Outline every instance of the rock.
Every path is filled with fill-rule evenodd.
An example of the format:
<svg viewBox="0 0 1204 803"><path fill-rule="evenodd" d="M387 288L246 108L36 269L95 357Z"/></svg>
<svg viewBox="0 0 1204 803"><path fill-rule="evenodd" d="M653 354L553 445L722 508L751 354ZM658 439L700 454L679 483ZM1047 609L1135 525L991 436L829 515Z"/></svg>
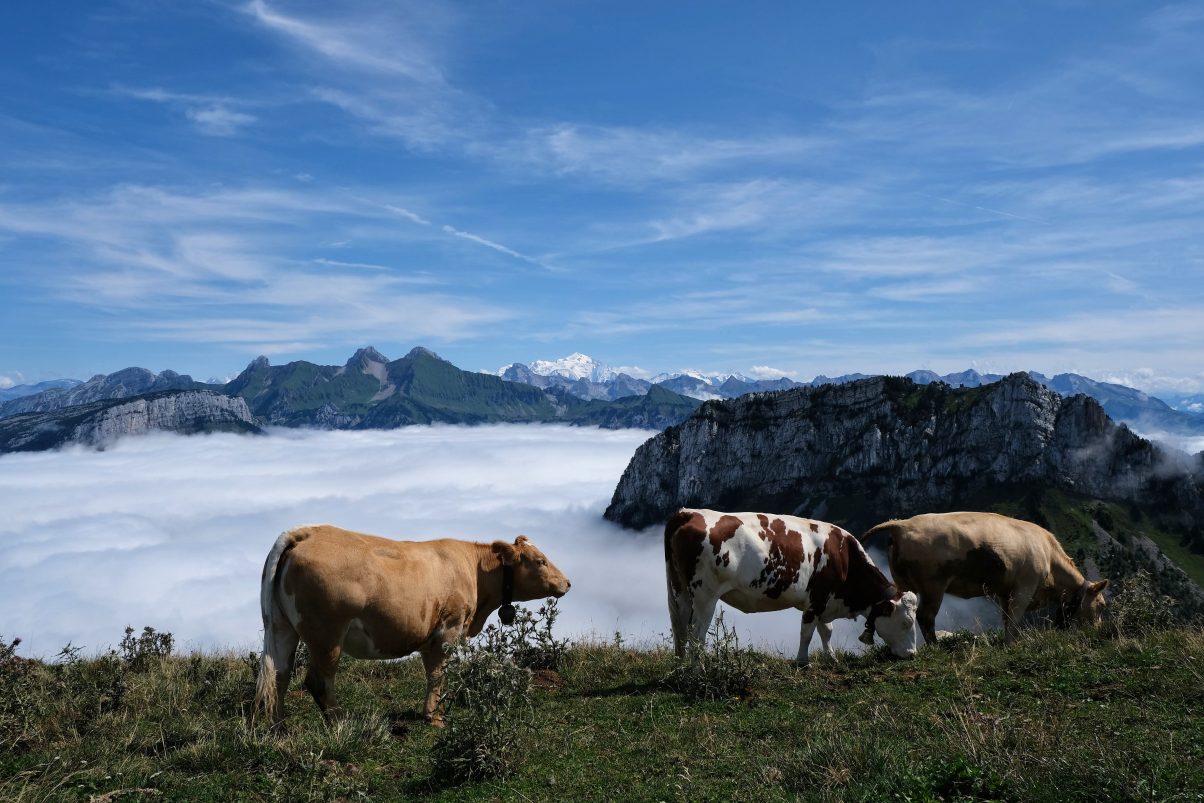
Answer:
<svg viewBox="0 0 1204 803"><path fill-rule="evenodd" d="M888 518L953 508L958 504L1006 486L1042 486L1096 498L1143 504L1162 503L1163 514L1181 524L1204 520L1200 488L1190 471L1174 469L1175 457L1110 420L1098 403L1084 395L1065 399L1023 374L1014 374L994 384L961 390L938 384L919 386L904 378L881 377L704 403L690 418L652 438L636 451L616 489L605 518L633 529L660 523L681 506L825 516L859 528Z"/></svg>
<svg viewBox="0 0 1204 803"><path fill-rule="evenodd" d="M40 450L76 443L102 449L121 437L156 431L166 431L184 434L221 431L259 433L245 400L210 391L169 391L125 399L109 400L74 406L65 410L22 414L0 420L0 452Z"/></svg>

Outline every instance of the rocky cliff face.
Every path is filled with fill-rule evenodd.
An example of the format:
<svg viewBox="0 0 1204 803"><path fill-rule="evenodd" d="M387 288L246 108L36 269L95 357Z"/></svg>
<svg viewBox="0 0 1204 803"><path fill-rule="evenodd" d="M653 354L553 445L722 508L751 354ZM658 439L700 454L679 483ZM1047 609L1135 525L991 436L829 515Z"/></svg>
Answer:
<svg viewBox="0 0 1204 803"><path fill-rule="evenodd" d="M221 431L240 432L259 432L245 400L209 391L181 391L150 394L129 399L110 400L75 406L63 411L27 413L0 420L0 452L43 450L69 444L80 444L102 448L123 436L158 431L166 431L184 434Z"/></svg>
<svg viewBox="0 0 1204 803"><path fill-rule="evenodd" d="M107 375L96 375L84 383L64 388L56 388L40 393L11 400L0 405L0 418L31 412L48 412L94 402L170 390L190 390L206 388L205 384L196 382L189 376L166 370L156 374L146 369L133 367Z"/></svg>
<svg viewBox="0 0 1204 803"><path fill-rule="evenodd" d="M1164 507L1162 514L1184 526L1202 520L1201 488L1183 456L1164 451L1112 422L1096 401L1082 395L1066 399L1021 373L992 385L956 390L944 385L919 386L906 379L884 377L706 403L686 421L649 440L635 454L616 489L605 518L636 529L659 523L681 505L828 516L858 528L894 516L951 509L1001 487L1038 485L1088 497Z"/></svg>

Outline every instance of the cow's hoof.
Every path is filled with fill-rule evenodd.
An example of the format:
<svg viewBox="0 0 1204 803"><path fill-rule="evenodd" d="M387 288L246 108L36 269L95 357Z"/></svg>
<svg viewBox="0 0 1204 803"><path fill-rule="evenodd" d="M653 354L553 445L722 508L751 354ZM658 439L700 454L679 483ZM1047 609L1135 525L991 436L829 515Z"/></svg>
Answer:
<svg viewBox="0 0 1204 803"><path fill-rule="evenodd" d="M442 716L438 715L427 715L425 718L429 725L435 728L443 728L445 724Z"/></svg>
<svg viewBox="0 0 1204 803"><path fill-rule="evenodd" d="M800 670L804 670L809 669L811 665L809 660L807 661L801 661L795 660L790 663L794 668Z"/></svg>

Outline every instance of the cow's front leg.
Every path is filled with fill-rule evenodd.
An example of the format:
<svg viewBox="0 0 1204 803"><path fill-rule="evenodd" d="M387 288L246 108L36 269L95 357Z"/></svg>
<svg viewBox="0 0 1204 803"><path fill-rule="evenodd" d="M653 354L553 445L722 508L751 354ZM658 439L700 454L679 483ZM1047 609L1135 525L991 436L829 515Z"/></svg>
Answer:
<svg viewBox="0 0 1204 803"><path fill-rule="evenodd" d="M830 622L824 622L817 619L816 624L818 632L820 636L823 654L829 659L835 659L835 653L831 645L831 638L833 633L833 629Z"/></svg>
<svg viewBox="0 0 1204 803"><path fill-rule="evenodd" d="M809 645L817 628L818 620L813 611L809 610L803 613L802 618L800 632L800 641L798 653L796 659L796 665L800 667L805 667L809 665Z"/></svg>
<svg viewBox="0 0 1204 803"><path fill-rule="evenodd" d="M936 618L942 604L945 591L945 587L932 587L919 595L919 603L916 617L917 625L924 638L926 644L937 644L937 639L935 626Z"/></svg>
<svg viewBox="0 0 1204 803"><path fill-rule="evenodd" d="M1012 640L1018 634L1020 625L1035 594L1035 588L1023 588L1014 590L1004 597L1003 621L1006 640Z"/></svg>
<svg viewBox="0 0 1204 803"><path fill-rule="evenodd" d="M449 645L455 644L470 626L469 620L447 622L433 634L421 652L427 679L427 693L423 709L424 717L433 727L443 727L443 715L440 705L440 701Z"/></svg>
<svg viewBox="0 0 1204 803"><path fill-rule="evenodd" d="M422 649L421 654L427 678L427 692L423 709L424 718L432 725L436 727L443 727L443 718L439 706L443 678L447 657L445 650L445 642L438 641Z"/></svg>

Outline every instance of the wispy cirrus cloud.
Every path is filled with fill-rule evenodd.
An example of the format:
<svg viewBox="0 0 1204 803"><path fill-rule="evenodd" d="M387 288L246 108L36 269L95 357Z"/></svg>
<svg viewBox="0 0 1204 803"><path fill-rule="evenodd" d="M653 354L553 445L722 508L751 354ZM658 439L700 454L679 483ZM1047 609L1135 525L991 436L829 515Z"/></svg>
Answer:
<svg viewBox="0 0 1204 803"><path fill-rule="evenodd" d="M408 3L391 3L388 8L377 6L368 14L357 16L353 13L342 13L319 20L308 20L294 14L290 15L264 0L252 0L243 7L243 11L261 25L302 49L346 68L401 77L424 85L445 85L446 81L429 46L432 36L449 22L446 11L433 6Z"/></svg>
<svg viewBox="0 0 1204 803"><path fill-rule="evenodd" d="M258 118L246 109L253 104L247 100L228 97L172 92L159 88L135 88L118 85L111 88L112 93L132 98L163 104L178 110L202 132L209 135L227 137L236 135L245 128L257 122Z"/></svg>
<svg viewBox="0 0 1204 803"><path fill-rule="evenodd" d="M292 233L300 222L319 218L361 231L366 224L387 230L394 213L340 195L262 188L224 188L207 191L181 191L128 185L88 199L57 200L38 205L0 203L0 230L25 238L53 238L56 244L28 267L30 282L44 283L50 293L84 307L119 310L139 317L122 322L109 335L146 337L195 343L250 344L272 351L272 344L316 344L379 337L451 341L478 334L481 327L513 318L506 306L445 288L434 293L426 267L392 267L344 262L337 267L373 268L332 276L327 268L336 261L312 255L312 246Z"/></svg>
<svg viewBox="0 0 1204 803"><path fill-rule="evenodd" d="M548 126L536 126L525 131L519 141L505 141L489 155L496 159L531 169L587 178L613 184L645 186L656 181L688 179L724 171L747 169L763 170L767 165L799 162L829 146L828 140L815 136L752 133L737 137L708 135L667 128L643 128L563 122Z"/></svg>

